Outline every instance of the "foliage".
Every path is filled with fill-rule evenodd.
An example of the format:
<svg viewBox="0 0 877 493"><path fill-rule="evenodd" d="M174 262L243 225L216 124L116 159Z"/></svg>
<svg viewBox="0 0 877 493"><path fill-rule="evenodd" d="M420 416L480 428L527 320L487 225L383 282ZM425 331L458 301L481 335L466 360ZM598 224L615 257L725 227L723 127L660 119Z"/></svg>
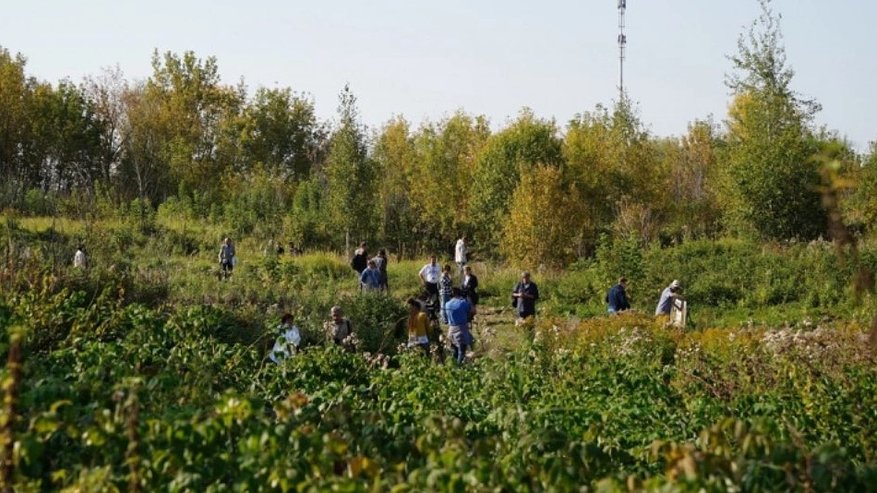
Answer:
<svg viewBox="0 0 877 493"><path fill-rule="evenodd" d="M327 185L326 193L327 217L335 232L340 233L336 238L351 236L354 241L371 237L375 220L376 175L373 160L368 156L364 129L358 119L356 99L348 87L340 94L339 115L339 128L331 135L325 170Z"/></svg>
<svg viewBox="0 0 877 493"><path fill-rule="evenodd" d="M554 267L566 265L576 257L575 240L571 241L569 231L576 231L581 229L580 223L584 214L576 197L575 189L565 184L560 169L540 165L524 175L512 197L509 218L503 229L503 237L500 247L505 257L517 265L526 265L537 266L543 264Z"/></svg>
<svg viewBox="0 0 877 493"><path fill-rule="evenodd" d="M751 27L748 37L740 36L737 55L732 58L736 72L727 82L734 93L728 123L728 169L731 185L727 192L734 200L728 211L752 227L761 237L771 239L814 239L826 231L826 217L821 205L818 188L820 181L818 170L810 158L815 152L810 139L809 123L818 107L815 103L798 99L790 88L793 72L786 66L778 18L771 11L768 0L762 0L762 15Z"/></svg>
<svg viewBox="0 0 877 493"><path fill-rule="evenodd" d="M530 110L524 109L514 123L502 131L491 136L484 145L475 165L471 192L472 196L468 213L472 219L478 241L493 251L498 245L503 225L511 205L512 195L522 175L537 165L559 166L562 160L560 140L557 135L558 129L553 121L538 119Z"/></svg>

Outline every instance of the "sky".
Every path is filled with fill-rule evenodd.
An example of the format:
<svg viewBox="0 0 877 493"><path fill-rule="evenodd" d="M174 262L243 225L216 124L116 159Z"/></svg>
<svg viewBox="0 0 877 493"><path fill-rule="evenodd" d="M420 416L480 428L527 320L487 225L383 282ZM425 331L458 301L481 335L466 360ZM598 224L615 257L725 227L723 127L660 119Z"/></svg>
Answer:
<svg viewBox="0 0 877 493"><path fill-rule="evenodd" d="M0 46L27 57L27 73L52 83L64 77L76 81L117 64L129 80L145 79L151 72L152 51L195 52L198 57L216 56L224 83L236 83L243 79L251 91L258 87L289 87L314 99L319 117L333 118L341 89L348 83L357 97L363 122L375 129L394 116L403 116L411 122L436 121L459 110L488 116L494 128L501 128L524 107L563 125L577 114L594 109L596 104L611 105L618 97L617 0L515 0L495 1L341 0L303 1L153 0L148 2L123 0L0 0ZM627 0L625 86L649 131L658 136L682 135L691 121L710 117L719 123L725 118L730 97L724 82L739 37L759 14L757 0ZM774 9L783 15L782 26L789 65L796 71L792 89L823 104L815 123L840 133L862 152L877 138L877 99L873 92L877 63L871 31L877 19L877 2L862 0L773 0Z"/></svg>

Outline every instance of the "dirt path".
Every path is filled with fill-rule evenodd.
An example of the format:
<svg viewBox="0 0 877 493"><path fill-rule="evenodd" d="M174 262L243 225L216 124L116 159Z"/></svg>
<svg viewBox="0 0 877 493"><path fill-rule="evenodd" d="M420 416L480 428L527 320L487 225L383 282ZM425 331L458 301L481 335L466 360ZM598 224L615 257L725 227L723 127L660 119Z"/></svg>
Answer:
<svg viewBox="0 0 877 493"><path fill-rule="evenodd" d="M475 358L484 357L498 357L511 348L521 344L526 334L514 324L515 314L511 308L478 305L478 314L473 324L472 331L476 341L471 356Z"/></svg>

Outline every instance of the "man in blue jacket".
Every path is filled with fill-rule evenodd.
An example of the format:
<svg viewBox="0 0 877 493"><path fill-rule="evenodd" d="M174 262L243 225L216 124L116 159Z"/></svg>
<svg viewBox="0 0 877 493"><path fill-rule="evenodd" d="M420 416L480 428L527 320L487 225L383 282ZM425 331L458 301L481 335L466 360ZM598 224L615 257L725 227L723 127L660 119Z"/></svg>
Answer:
<svg viewBox="0 0 877 493"><path fill-rule="evenodd" d="M608 313L613 314L631 309L626 292L627 279L625 277L621 277L616 285L611 288L607 294L606 299L608 306Z"/></svg>

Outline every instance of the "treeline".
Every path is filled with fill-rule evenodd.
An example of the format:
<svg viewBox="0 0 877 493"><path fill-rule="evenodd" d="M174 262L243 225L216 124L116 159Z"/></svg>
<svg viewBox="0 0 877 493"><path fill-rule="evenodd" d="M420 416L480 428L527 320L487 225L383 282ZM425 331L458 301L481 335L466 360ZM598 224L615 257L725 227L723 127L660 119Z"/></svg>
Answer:
<svg viewBox="0 0 877 493"><path fill-rule="evenodd" d="M725 121L695 120L681 138L652 136L628 98L582 113L564 125L525 110L496 132L485 117L461 112L417 126L398 116L376 129L367 129L359 118L355 96L346 86L340 95L337 117L331 122L317 119L312 98L288 88L248 90L244 84L222 84L216 58L199 58L193 52L152 54L152 76L130 83L119 70L108 70L78 84L65 80L53 85L26 74L26 59L0 47L0 205L26 213L90 215L137 208L145 217L158 210L181 217L224 222L233 233L262 235L303 247L340 248L348 241L366 240L406 255L450 248L453 239L466 232L482 256L498 256L528 264L562 265L593 252L601 236L667 243L692 238L734 235L773 240L828 238L849 232L867 233L877 214L877 146L859 156L843 138L812 123L819 104L801 98L791 90L792 72L786 65L777 19L765 1L762 15L740 39L727 82L732 94Z"/></svg>

